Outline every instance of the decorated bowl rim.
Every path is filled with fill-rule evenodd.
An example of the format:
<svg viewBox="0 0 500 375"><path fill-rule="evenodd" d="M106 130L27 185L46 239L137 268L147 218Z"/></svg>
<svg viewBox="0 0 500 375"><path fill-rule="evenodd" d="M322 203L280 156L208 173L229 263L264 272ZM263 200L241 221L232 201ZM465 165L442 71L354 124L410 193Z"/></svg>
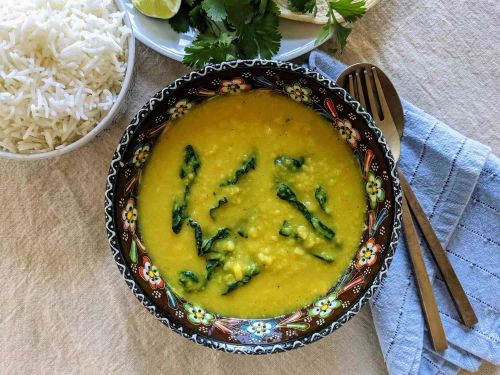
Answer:
<svg viewBox="0 0 500 375"><path fill-rule="evenodd" d="M226 352L245 354L268 354L286 351L300 347L323 338L346 323L371 299L381 284L388 270L395 252L401 229L402 194L395 162L389 147L381 131L377 126L368 112L345 90L339 87L330 79L325 77L319 73L293 63L270 60L256 59L249 60L238 60L207 65L200 69L186 74L178 78L156 93L142 108L138 110L125 130L114 152L106 182L104 209L105 213L105 222L109 244L115 261L123 278L138 300L160 321L175 332L195 343ZM122 159L129 143L145 117L150 112L170 94L183 85L209 74L242 67L249 68L268 66L273 67L310 78L329 90L336 93L341 99L361 116L371 130L375 133L378 146L382 148L384 157L388 163L390 171L390 177L394 200L392 228L389 244L386 249L383 263L372 281L366 286L366 290L355 299L349 308L330 324L319 325L316 329L302 337L269 344L247 344L229 343L212 337L200 335L182 324L178 324L163 315L158 307L147 295L133 277L123 255L117 236L116 225L114 216L115 202L115 192L118 170L123 164Z"/></svg>

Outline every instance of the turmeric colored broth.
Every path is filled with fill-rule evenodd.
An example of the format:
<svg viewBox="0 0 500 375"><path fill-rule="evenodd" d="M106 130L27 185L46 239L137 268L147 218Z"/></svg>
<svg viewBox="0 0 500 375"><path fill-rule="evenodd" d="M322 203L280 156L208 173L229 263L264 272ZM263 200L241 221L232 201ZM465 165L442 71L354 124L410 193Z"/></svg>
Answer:
<svg viewBox="0 0 500 375"><path fill-rule="evenodd" d="M347 268L357 248L362 232L365 210L365 200L361 173L350 149L330 124L311 109L286 97L263 91L217 97L191 108L190 112L174 121L156 143L143 174L138 201L140 229L150 257L172 289L191 303L224 315L250 318L269 317L287 313L312 302L335 284ZM196 175L186 176L191 182L186 213L201 226L204 240L223 228L229 228L229 237L213 242L212 254L223 255L222 265L216 268L207 282L207 257L198 255L193 228L185 220L178 235L172 229L173 202L183 197L186 179L179 177L187 144L192 146L201 163ZM286 183L310 212L336 233L330 241L319 233L296 207L277 196L278 183ZM220 187L254 154L256 167L241 175L236 184ZM274 161L284 155L295 158L304 157L304 164L293 172ZM315 191L319 185L323 188L328 198L323 211L315 197ZM293 227L292 233L287 237L278 233L285 219ZM215 221L208 213L224 196L229 200L214 212ZM198 282L189 277L181 284L179 277L183 270L196 277ZM313 255L322 252L335 260L330 263ZM230 284L234 288L227 293Z"/></svg>

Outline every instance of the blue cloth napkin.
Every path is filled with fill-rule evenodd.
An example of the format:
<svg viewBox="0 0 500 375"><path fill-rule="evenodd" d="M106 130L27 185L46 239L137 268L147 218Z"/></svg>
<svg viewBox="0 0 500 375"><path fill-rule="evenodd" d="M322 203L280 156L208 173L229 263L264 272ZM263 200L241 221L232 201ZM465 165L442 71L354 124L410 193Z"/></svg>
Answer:
<svg viewBox="0 0 500 375"><path fill-rule="evenodd" d="M411 185L444 247L478 317L479 323L470 329L462 325L439 272L435 266L423 241L425 261L433 286L449 345L448 349L441 353L434 352L428 336L404 238L400 242L388 273L376 295L371 301L371 310L376 330L388 370L390 374L456 374L461 368L472 372L478 369L482 359L500 365L500 160L490 152L489 148L458 133L446 125L407 102L403 102L405 121L400 166ZM310 68L335 80L345 66L322 52L312 51L309 60Z"/></svg>

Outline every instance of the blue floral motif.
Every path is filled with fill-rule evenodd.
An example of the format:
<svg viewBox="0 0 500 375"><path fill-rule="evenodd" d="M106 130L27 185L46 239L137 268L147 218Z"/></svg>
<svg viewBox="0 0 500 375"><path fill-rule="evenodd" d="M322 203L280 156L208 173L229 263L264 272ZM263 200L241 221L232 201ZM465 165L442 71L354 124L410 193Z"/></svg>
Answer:
<svg viewBox="0 0 500 375"><path fill-rule="evenodd" d="M272 334L276 325L275 322L271 321L262 321L258 320L260 321L253 321L248 325L244 325L242 329L260 338Z"/></svg>

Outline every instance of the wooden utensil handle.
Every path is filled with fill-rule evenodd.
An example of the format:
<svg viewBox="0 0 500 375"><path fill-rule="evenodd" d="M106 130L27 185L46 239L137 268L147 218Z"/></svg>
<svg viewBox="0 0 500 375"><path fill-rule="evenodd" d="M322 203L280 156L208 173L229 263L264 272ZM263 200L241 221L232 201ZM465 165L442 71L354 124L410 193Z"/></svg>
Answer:
<svg viewBox="0 0 500 375"><path fill-rule="evenodd" d="M424 315L430 335L434 350L439 351L443 351L448 347L446 338L437 306L435 298L426 269L416 230L414 224L406 199L403 194L403 226L409 254L413 268L415 277Z"/></svg>
<svg viewBox="0 0 500 375"><path fill-rule="evenodd" d="M410 208L430 249L433 257L440 271L457 310L465 326L471 327L478 322L477 317L453 268L447 256L446 252L441 245L424 211L418 201L409 184L399 169L398 172L403 190Z"/></svg>

